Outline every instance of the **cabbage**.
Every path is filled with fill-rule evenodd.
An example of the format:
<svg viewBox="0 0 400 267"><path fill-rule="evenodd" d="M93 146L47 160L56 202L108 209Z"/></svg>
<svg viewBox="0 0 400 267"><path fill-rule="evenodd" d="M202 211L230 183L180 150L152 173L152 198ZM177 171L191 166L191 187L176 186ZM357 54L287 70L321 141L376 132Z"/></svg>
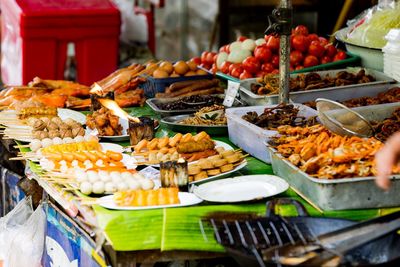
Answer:
<svg viewBox="0 0 400 267"><path fill-rule="evenodd" d="M400 28L400 3L396 3L395 8L391 8L379 10L372 14L370 18L357 27L352 31L348 33L346 41L353 44L371 48L376 48L380 49L385 46L387 41L385 39L386 34L393 28Z"/></svg>

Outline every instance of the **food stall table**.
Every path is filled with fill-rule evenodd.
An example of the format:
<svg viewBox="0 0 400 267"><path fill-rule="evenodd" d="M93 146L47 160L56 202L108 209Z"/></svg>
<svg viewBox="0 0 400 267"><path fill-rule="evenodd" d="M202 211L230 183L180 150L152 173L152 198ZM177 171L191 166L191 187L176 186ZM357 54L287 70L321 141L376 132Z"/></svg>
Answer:
<svg viewBox="0 0 400 267"><path fill-rule="evenodd" d="M223 247L215 241L212 227L201 221L212 213L229 212L251 213L261 215L265 215L265 200L235 204L216 204L205 203L198 206L177 208L134 211L109 210L97 205L92 206L94 213L88 215L95 216L96 227L88 228L78 215L78 210L83 211L75 201L65 198L65 194L43 184L44 188L53 200L60 206L66 208L71 220L82 227L83 231L97 234L97 241L102 239L98 237L104 237L106 241L103 249L114 266L133 266L137 263L153 263L163 261L169 261L181 259L200 259L221 257L225 255ZM330 211L320 212L290 189L276 197L287 197L295 199L301 202L311 216L321 216L342 218L356 220L363 220L375 217L398 210L400 208L341 211ZM263 174L273 174L272 167L252 157L247 157L248 165L234 175ZM132 116L146 115L155 116L149 108L133 108L128 110ZM279 214L287 216L296 216L297 214L293 206L280 206ZM173 133L161 126L157 132L157 136ZM227 137L220 137L215 139L231 144ZM83 218L88 214L82 213ZM128 145L126 142L121 145Z"/></svg>

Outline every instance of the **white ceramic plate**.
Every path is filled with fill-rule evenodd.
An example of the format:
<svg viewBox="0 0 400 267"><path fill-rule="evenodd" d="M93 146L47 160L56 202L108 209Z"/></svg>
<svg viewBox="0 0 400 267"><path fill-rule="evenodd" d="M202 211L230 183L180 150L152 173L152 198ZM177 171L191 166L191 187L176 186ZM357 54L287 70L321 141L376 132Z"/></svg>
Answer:
<svg viewBox="0 0 400 267"><path fill-rule="evenodd" d="M104 140L114 141L115 142L126 141L130 139L128 132L129 126L128 120L126 119L119 118L119 123L121 124L122 128L122 135L116 136L101 136L97 134L96 134L98 137ZM92 130L88 128L87 127L86 132L89 133L95 132L97 133L97 130Z"/></svg>
<svg viewBox="0 0 400 267"><path fill-rule="evenodd" d="M83 125L86 123L86 117L83 113L76 111L68 109L59 108L57 109L58 113L58 116L63 120L67 119L69 118L74 120Z"/></svg>
<svg viewBox="0 0 400 267"><path fill-rule="evenodd" d="M224 179L203 184L195 187L193 191L195 195L204 200L212 202L229 203L248 201L270 197L281 193L287 190L289 186L287 182L277 176L271 175L250 175L246 176L242 176Z"/></svg>
<svg viewBox="0 0 400 267"><path fill-rule="evenodd" d="M237 171L238 171L243 168L247 165L247 161L245 159L241 164L237 165L233 170L227 172L212 176L209 177L201 180L191 182L190 184L193 185L191 184L197 185L202 184L208 182L215 181L213 180L221 179L227 177L231 174Z"/></svg>
<svg viewBox="0 0 400 267"><path fill-rule="evenodd" d="M167 205L151 206L136 207L126 206L119 206L115 203L113 199L113 195L101 197L98 201L98 204L103 207L108 209L119 210L142 210L153 209L168 208L179 207L190 206L198 204L202 202L203 200L197 197L195 194L183 192L179 192L178 195L180 202L180 204Z"/></svg>

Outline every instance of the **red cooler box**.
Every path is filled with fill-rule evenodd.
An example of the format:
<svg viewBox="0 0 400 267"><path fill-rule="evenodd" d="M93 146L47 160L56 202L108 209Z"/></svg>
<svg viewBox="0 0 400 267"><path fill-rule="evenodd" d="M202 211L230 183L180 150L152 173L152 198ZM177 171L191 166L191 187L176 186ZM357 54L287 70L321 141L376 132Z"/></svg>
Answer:
<svg viewBox="0 0 400 267"><path fill-rule="evenodd" d="M67 53L67 44L72 41L75 45L75 50L77 66L77 76L78 82L88 85L107 76L117 68L120 26L120 13L109 0L0 0L2 15L2 39L1 48L2 52L1 71L3 83L16 85L26 84L36 76L47 79L63 79Z"/></svg>

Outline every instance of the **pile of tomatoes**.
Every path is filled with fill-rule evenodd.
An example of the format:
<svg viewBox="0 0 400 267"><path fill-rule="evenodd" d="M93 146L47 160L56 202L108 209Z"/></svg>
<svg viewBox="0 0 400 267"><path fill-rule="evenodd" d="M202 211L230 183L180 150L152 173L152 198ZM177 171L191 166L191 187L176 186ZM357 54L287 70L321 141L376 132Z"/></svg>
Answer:
<svg viewBox="0 0 400 267"><path fill-rule="evenodd" d="M225 45L220 48L218 53L214 52L203 52L200 58L192 58L201 66L214 72L219 71L237 78L244 79L264 76L266 74L273 73L279 73L279 50L280 40L278 36L270 35L265 35L264 38L254 40L241 36L234 42L228 45ZM306 26L300 25L291 31L290 41L291 43L290 62L290 71L297 70L331 62L342 60L346 58L346 53L338 49L325 38L313 33L310 34Z"/></svg>

